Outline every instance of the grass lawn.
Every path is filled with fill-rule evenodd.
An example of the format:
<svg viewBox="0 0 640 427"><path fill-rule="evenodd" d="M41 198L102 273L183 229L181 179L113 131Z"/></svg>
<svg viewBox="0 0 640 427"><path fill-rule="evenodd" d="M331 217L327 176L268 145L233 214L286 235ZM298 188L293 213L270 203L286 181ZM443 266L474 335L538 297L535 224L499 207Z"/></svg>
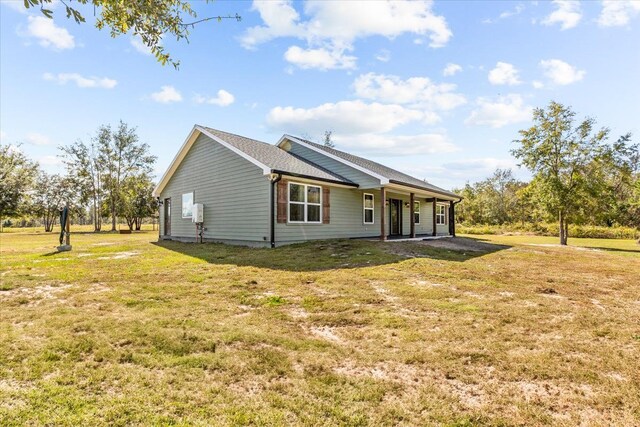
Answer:
<svg viewBox="0 0 640 427"><path fill-rule="evenodd" d="M640 247L634 241L570 239L571 248L552 247L557 239L527 236L486 236L458 239L460 250L435 244L352 241L317 242L268 250L209 244L156 243L155 231L129 235L84 233L72 235L73 252L54 254L57 236L40 233L9 233L0 235L0 424L5 425L450 425L640 425Z"/></svg>

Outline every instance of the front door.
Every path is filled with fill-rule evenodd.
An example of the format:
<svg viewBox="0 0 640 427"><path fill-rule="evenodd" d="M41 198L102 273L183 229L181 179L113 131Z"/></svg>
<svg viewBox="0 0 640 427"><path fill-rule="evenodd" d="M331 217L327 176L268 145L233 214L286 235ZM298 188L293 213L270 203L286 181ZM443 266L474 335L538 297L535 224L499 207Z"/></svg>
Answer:
<svg viewBox="0 0 640 427"><path fill-rule="evenodd" d="M390 215L389 228L391 236L397 236L402 234L402 201L397 199L390 199Z"/></svg>
<svg viewBox="0 0 640 427"><path fill-rule="evenodd" d="M164 201L164 235L166 236L170 236L171 234L171 199L167 197Z"/></svg>

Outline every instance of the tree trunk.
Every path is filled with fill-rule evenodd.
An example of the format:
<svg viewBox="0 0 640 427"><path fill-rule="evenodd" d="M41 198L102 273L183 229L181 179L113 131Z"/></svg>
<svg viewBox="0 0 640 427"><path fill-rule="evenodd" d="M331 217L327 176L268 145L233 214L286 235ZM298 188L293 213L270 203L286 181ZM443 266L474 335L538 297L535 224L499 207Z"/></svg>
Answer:
<svg viewBox="0 0 640 427"><path fill-rule="evenodd" d="M567 245L567 232L566 219L563 211L562 208L559 212L559 232L560 244L563 245Z"/></svg>

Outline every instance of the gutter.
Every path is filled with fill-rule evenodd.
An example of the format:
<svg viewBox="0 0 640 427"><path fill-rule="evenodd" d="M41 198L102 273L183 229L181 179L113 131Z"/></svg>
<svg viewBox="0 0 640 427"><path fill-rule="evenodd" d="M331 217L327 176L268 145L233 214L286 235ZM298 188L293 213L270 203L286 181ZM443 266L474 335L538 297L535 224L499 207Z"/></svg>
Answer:
<svg viewBox="0 0 640 427"><path fill-rule="evenodd" d="M275 187L278 182L282 179L282 173L274 171L278 175L276 179L271 179L270 184L271 182L270 205L270 247L275 249L275 191Z"/></svg>
<svg viewBox="0 0 640 427"><path fill-rule="evenodd" d="M307 175L295 173L279 170L272 170L271 173L275 173L282 177L282 175L301 178L318 181L325 182L358 188L359 186L358 184L350 182L346 182L332 179L315 177Z"/></svg>
<svg viewBox="0 0 640 427"><path fill-rule="evenodd" d="M462 197L454 193L432 189L420 186L407 183L403 183L403 182L395 180L389 180L390 183L405 186L423 190L424 191L440 194L444 196L451 197L455 197L461 199L458 201L462 201Z"/></svg>

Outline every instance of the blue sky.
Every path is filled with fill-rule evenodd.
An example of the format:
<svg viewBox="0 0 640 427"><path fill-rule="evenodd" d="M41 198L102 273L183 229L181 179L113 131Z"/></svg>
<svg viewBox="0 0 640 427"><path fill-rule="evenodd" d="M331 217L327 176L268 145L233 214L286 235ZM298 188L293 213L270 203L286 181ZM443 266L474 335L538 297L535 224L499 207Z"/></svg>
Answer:
<svg viewBox="0 0 640 427"><path fill-rule="evenodd" d="M640 137L640 1L588 2L353 2L231 2L193 3L200 17L239 13L243 21L210 22L194 28L188 44L166 39L165 47L182 63L179 70L158 64L132 36L113 38L93 27L92 8L85 11L88 23L82 26L66 19L60 5L55 7L53 22L42 17L37 10L24 11L21 0L0 5L0 126L3 144L22 143L21 149L52 172L61 171L56 147L81 139L88 140L100 124L115 124L121 119L132 125L158 158L157 175L161 175L195 123L274 143L284 132L320 140L324 130L332 130L337 147L387 164L448 189L486 177L497 167L513 167L519 177L527 177L509 153L518 130L530 126L530 110L554 100L572 106L580 116L592 116L612 130L612 139L629 131Z"/></svg>

